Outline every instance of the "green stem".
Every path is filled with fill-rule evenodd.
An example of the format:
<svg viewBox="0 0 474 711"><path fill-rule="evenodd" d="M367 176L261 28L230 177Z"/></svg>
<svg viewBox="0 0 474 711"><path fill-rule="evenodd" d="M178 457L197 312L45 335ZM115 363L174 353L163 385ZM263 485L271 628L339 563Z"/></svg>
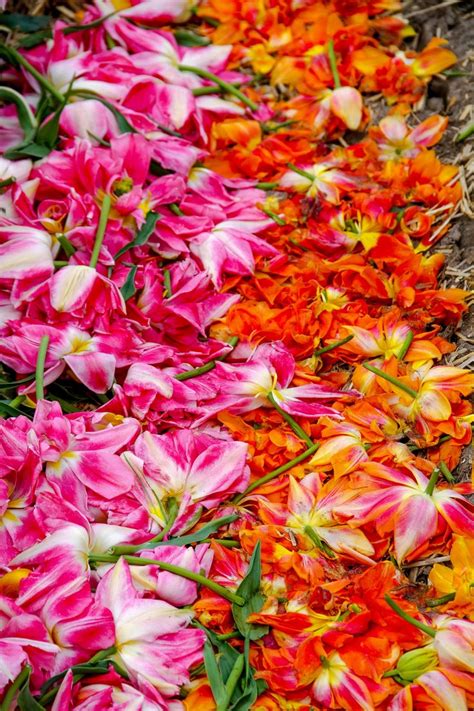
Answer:
<svg viewBox="0 0 474 711"><path fill-rule="evenodd" d="M164 298L171 298L172 294L171 276L170 271L167 269L163 271Z"/></svg>
<svg viewBox="0 0 474 711"><path fill-rule="evenodd" d="M433 471L428 482L427 486L424 493L430 496L433 494L435 487L440 475L441 471L439 467L438 467L433 470Z"/></svg>
<svg viewBox="0 0 474 711"><path fill-rule="evenodd" d="M23 668L14 680L6 693L2 702L0 706L0 711L11 711L11 705L15 696L15 695L29 675L31 671L31 667L27 664Z"/></svg>
<svg viewBox="0 0 474 711"><path fill-rule="evenodd" d="M0 189L2 189L10 186L15 183L16 183L16 178L14 177L10 177L4 180L0 180Z"/></svg>
<svg viewBox="0 0 474 711"><path fill-rule="evenodd" d="M213 87L215 86L207 86L205 87L200 87L192 90L193 96L198 96L209 95L219 93L224 90L219 86ZM234 84L229 84L238 89L242 84Z"/></svg>
<svg viewBox="0 0 474 711"><path fill-rule="evenodd" d="M353 339L354 335L352 334L340 340L335 342L313 352L313 356L319 356L328 352L332 351L341 346L347 343Z"/></svg>
<svg viewBox="0 0 474 711"><path fill-rule="evenodd" d="M168 206L170 210L174 215L179 216L183 216L184 214L182 210L180 208L176 203L170 203Z"/></svg>
<svg viewBox="0 0 474 711"><path fill-rule="evenodd" d="M318 534L311 526L308 525L304 527L304 532L310 539L320 550L331 558L335 558L336 556L334 552L330 548L320 537Z"/></svg>
<svg viewBox="0 0 474 711"><path fill-rule="evenodd" d="M52 96L61 104L65 103L65 96L55 88L42 74L27 61L25 57L12 47L8 46L8 54L12 56L16 62L22 66L31 76L33 76L41 87Z"/></svg>
<svg viewBox="0 0 474 711"><path fill-rule="evenodd" d="M260 209L269 217L274 220L277 224L281 226L285 226L287 223L275 213L269 209L265 207L261 206Z"/></svg>
<svg viewBox="0 0 474 711"><path fill-rule="evenodd" d="M64 234L59 234L61 235L57 235L58 242L59 242L61 246L67 257L71 257L75 252L76 250L74 246L72 245Z"/></svg>
<svg viewBox="0 0 474 711"><path fill-rule="evenodd" d="M434 638L436 634L435 630L423 623L417 620L407 613L387 594L385 594L384 598L388 605L403 619L410 624L416 627L430 636Z"/></svg>
<svg viewBox="0 0 474 711"><path fill-rule="evenodd" d="M182 567L174 565L154 559L137 557L138 556L123 555L124 560L132 565L138 565L142 566L151 565L155 565L163 570L193 581L215 592L224 598L240 606L245 605L245 599L206 577ZM93 555L91 554L88 559L93 562L103 562L116 563L119 557L112 555Z"/></svg>
<svg viewBox="0 0 474 711"><path fill-rule="evenodd" d="M44 335L41 339L38 351L35 372L36 383L35 387L36 397L37 401L44 398L44 371L47 352L50 338L49 335Z"/></svg>
<svg viewBox="0 0 474 711"><path fill-rule="evenodd" d="M54 267L59 268L69 265L69 261L65 260L54 260L53 263Z"/></svg>
<svg viewBox="0 0 474 711"><path fill-rule="evenodd" d="M288 168L289 168L294 172L295 172L303 177L304 177L312 182L314 182L315 176L308 172L304 170L299 168L295 165L292 163L288 163Z"/></svg>
<svg viewBox="0 0 474 711"><path fill-rule="evenodd" d="M216 75L206 70L196 67L185 65L179 65L178 68L181 71L186 71L197 75L207 80L212 81L220 87L227 93L231 94L239 99L253 111L257 111L258 106L237 88L231 84L223 80Z"/></svg>
<svg viewBox="0 0 474 711"><path fill-rule="evenodd" d="M267 398L269 401L277 411L290 426L298 437L305 441L308 447L312 447L314 443L299 424L293 419L293 417L283 410L278 404L272 392L267 394Z"/></svg>
<svg viewBox="0 0 474 711"><path fill-rule="evenodd" d="M226 694L224 700L216 706L216 711L227 711L231 699L244 668L245 660L245 654L240 654L237 658L225 684L225 690Z"/></svg>
<svg viewBox="0 0 474 711"><path fill-rule="evenodd" d="M328 56L331 70L333 78L335 90L336 89L341 87L341 83L337 65L336 57L334 47L334 43L332 39L328 42Z"/></svg>
<svg viewBox="0 0 474 711"><path fill-rule="evenodd" d="M407 335L402 345L397 357L400 361L404 358L410 347L414 337L414 333L410 330Z"/></svg>
<svg viewBox="0 0 474 711"><path fill-rule="evenodd" d="M215 368L216 363L215 361L211 361L204 365L185 372L176 374L174 378L180 381L184 381L198 376L202 374L206 373Z"/></svg>
<svg viewBox="0 0 474 711"><path fill-rule="evenodd" d="M264 133L273 133L278 131L282 129L298 123L298 120L289 120L282 122L278 123L273 121L272 124L268 123L262 123L262 129Z"/></svg>
<svg viewBox="0 0 474 711"><path fill-rule="evenodd" d="M242 637L238 631L232 631L230 632L217 635L217 639L221 641L225 641L229 639L238 638Z"/></svg>
<svg viewBox="0 0 474 711"><path fill-rule="evenodd" d="M441 472L445 478L449 483L454 483L455 480L451 472L448 467L444 461L440 461L438 465L439 468Z"/></svg>
<svg viewBox="0 0 474 711"><path fill-rule="evenodd" d="M103 201L98 226L93 249L90 260L89 267L96 268L105 233L111 207L111 196L107 194L103 197Z"/></svg>
<svg viewBox="0 0 474 711"><path fill-rule="evenodd" d="M211 542L217 543L222 546L226 548L235 548L240 546L240 542L232 539L224 539L220 538L214 539L208 538L202 540L202 543L213 543Z"/></svg>
<svg viewBox="0 0 474 711"><path fill-rule="evenodd" d="M415 399L418 395L417 391L401 382L400 380L378 368L367 363L362 363L363 367L394 385L408 394Z"/></svg>
<svg viewBox="0 0 474 711"><path fill-rule="evenodd" d="M445 595L439 598L431 599L426 600L425 603L427 607L434 607L438 606L443 605L455 599L456 593L452 592Z"/></svg>
<svg viewBox="0 0 474 711"><path fill-rule="evenodd" d="M238 504L243 498L256 489L271 481L300 463L316 452L319 446L319 442L314 444L295 458L256 480L247 487L244 492L243 492L233 499L233 503Z"/></svg>
<svg viewBox="0 0 474 711"><path fill-rule="evenodd" d="M258 182L255 184L255 188L266 190L274 190L278 188L279 184L278 182Z"/></svg>
<svg viewBox="0 0 474 711"><path fill-rule="evenodd" d="M465 140L471 136L474 132L474 122L473 122L463 131L458 133L455 139L456 142L461 142Z"/></svg>
<svg viewBox="0 0 474 711"><path fill-rule="evenodd" d="M213 360L197 368L191 370L176 374L174 378L180 381L184 381L193 378L210 371L215 367L217 362L224 360L230 353L230 352ZM236 335L230 339L228 343L234 348L237 344L239 339Z"/></svg>

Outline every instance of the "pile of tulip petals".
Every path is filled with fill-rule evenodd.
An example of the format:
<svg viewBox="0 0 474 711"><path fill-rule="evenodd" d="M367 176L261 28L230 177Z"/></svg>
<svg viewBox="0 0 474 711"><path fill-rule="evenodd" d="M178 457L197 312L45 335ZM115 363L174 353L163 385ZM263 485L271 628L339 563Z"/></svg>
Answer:
<svg viewBox="0 0 474 711"><path fill-rule="evenodd" d="M468 293L439 283L445 257L431 250L445 233L462 197L457 167L440 162L433 149L448 125L442 116L415 117L430 79L457 62L441 38L417 53L408 47L413 32L395 0L269 0L137 1L93 0L75 25L56 20L49 36L18 49L5 46L0 133L0 384L1 570L0 709L229 711L330 709L460 711L473 706L473 514L469 482L457 483L452 473L471 438L473 374L442 360L456 349L449 337L465 313ZM385 109L380 121L373 117L375 101Z"/></svg>

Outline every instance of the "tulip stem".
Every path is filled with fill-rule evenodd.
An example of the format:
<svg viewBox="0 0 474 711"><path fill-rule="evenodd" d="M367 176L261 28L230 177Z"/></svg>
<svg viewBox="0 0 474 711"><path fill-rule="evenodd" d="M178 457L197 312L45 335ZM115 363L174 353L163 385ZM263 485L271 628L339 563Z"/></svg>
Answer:
<svg viewBox="0 0 474 711"><path fill-rule="evenodd" d="M131 544L114 546L109 549L109 553L115 555L132 554L138 551L152 548L156 545L187 545L187 543L202 542L209 542L214 539L206 538L201 538L202 530L209 528L206 524L202 529L198 529L194 534L190 534L187 540L185 534L184 538L185 542L182 542L183 536L168 539L165 543L162 542L161 532L154 537L142 543L133 545ZM208 533L213 533L220 527L237 520L238 515L229 515L210 521L216 528ZM226 539L218 539L221 542ZM188 540L190 536L193 540ZM207 529L205 534L207 537Z"/></svg>
<svg viewBox="0 0 474 711"><path fill-rule="evenodd" d="M244 668L245 660L245 654L240 654L237 658L231 671L225 683L225 698L222 702L217 704L216 711L227 711L231 699Z"/></svg>
<svg viewBox="0 0 474 711"><path fill-rule="evenodd" d="M441 469L437 466L433 471L431 475L425 490L425 494L431 496L433 493L441 472Z"/></svg>
<svg viewBox="0 0 474 711"><path fill-rule="evenodd" d="M326 353L331 351L347 343L353 339L354 335L352 334L340 340L334 342L324 347L314 351L313 356L319 356Z"/></svg>
<svg viewBox="0 0 474 711"><path fill-rule="evenodd" d="M426 607L436 607L447 603L455 599L456 594L455 592L451 592L439 598L429 599L425 601Z"/></svg>
<svg viewBox="0 0 474 711"><path fill-rule="evenodd" d="M2 702L0 706L0 711L9 711L12 707L12 703L16 693L27 679L31 671L31 667L27 663L14 680L6 693Z"/></svg>
<svg viewBox="0 0 474 711"><path fill-rule="evenodd" d="M287 224L285 220L281 218L275 213L269 209L263 206L260 206L260 209L277 224L280 226L284 226Z"/></svg>
<svg viewBox="0 0 474 711"><path fill-rule="evenodd" d="M451 472L448 467L444 461L440 461L438 465L439 468L441 472L445 478L449 483L454 483L455 480Z"/></svg>
<svg viewBox="0 0 474 711"><path fill-rule="evenodd" d="M334 84L334 88L337 89L341 87L341 83L339 74L337 64L334 47L334 43L332 39L328 42L328 54L329 62L333 78Z"/></svg>
<svg viewBox="0 0 474 711"><path fill-rule="evenodd" d="M197 67L185 65L179 65L178 70L193 73L216 84L227 93L231 94L240 100L253 111L257 110L258 106L237 88L231 84L223 80L216 75L204 69Z"/></svg>
<svg viewBox="0 0 474 711"><path fill-rule="evenodd" d="M164 298L168 299L172 297L171 272L167 269L166 268L163 272L163 274Z"/></svg>
<svg viewBox="0 0 474 711"><path fill-rule="evenodd" d="M28 62L26 58L15 49L13 47L9 46L7 51L9 55L31 75L35 78L39 85L47 92L57 100L60 104L64 104L66 100L65 96L54 87L39 71Z"/></svg>
<svg viewBox="0 0 474 711"><path fill-rule="evenodd" d="M47 351L49 343L49 335L44 335L41 339L38 351L35 372L36 384L35 389L37 401L44 398L44 373Z"/></svg>
<svg viewBox="0 0 474 711"><path fill-rule="evenodd" d="M271 481L300 463L316 452L319 446L319 442L314 444L295 458L289 461L272 471L256 480L247 487L244 492L243 492L233 499L233 503L238 504L243 498L256 489Z"/></svg>
<svg viewBox="0 0 474 711"><path fill-rule="evenodd" d="M265 190L274 190L278 188L279 184L278 182L258 182L255 184L255 188Z"/></svg>
<svg viewBox="0 0 474 711"><path fill-rule="evenodd" d="M434 638L436 634L435 630L423 623L417 620L407 613L387 594L385 594L384 598L388 605L403 619L410 624L416 627L430 636Z"/></svg>
<svg viewBox="0 0 474 711"><path fill-rule="evenodd" d="M195 377L210 371L215 368L217 362L225 359L230 353L229 352L197 368L191 369L191 370L176 374L174 378L180 381L184 381ZM234 349L239 340L237 336L233 336L228 343Z"/></svg>
<svg viewBox="0 0 474 711"><path fill-rule="evenodd" d="M93 249L90 260L89 267L96 268L105 233L111 207L111 197L108 193L104 195L100 216Z"/></svg>
<svg viewBox="0 0 474 711"><path fill-rule="evenodd" d="M290 162L289 164L288 162L288 168L289 168L294 172L295 172L303 177L304 177L312 182L314 182L314 180L315 176L308 172L304 170L297 167L297 166Z"/></svg>
<svg viewBox="0 0 474 711"><path fill-rule="evenodd" d="M363 367L394 385L408 394L414 399L418 396L418 393L412 388L406 385L397 378L376 367L371 365L368 363L363 363Z"/></svg>
<svg viewBox="0 0 474 711"><path fill-rule="evenodd" d="M410 347L414 337L414 333L410 330L407 334L406 338L404 340L400 350L397 357L401 361L405 356Z"/></svg>
<svg viewBox="0 0 474 711"><path fill-rule="evenodd" d="M267 393L267 398L276 410L290 426L293 430L296 435L306 442L309 448L313 446L313 442L300 425L294 420L292 416L281 408L278 404L272 392Z"/></svg>
<svg viewBox="0 0 474 711"><path fill-rule="evenodd" d="M226 588L200 574L196 573L185 568L154 559L147 558L143 558L136 556L124 555L123 557L126 562L132 565L146 566L147 565L155 565L163 570L193 581L215 592L224 598L240 606L245 604L244 598L230 591ZM119 557L114 555L91 555L89 557L90 562L97 562L116 563Z"/></svg>

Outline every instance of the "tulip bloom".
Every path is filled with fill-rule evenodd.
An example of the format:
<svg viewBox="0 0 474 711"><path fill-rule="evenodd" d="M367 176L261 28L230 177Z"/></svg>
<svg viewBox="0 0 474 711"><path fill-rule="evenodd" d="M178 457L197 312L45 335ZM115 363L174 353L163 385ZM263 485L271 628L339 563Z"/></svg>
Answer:
<svg viewBox="0 0 474 711"><path fill-rule="evenodd" d="M280 180L280 186L285 189L292 188L298 192L304 192L310 198L315 198L320 194L331 204L339 204L341 192L357 187L358 183L358 179L339 169L338 164L334 161L327 161L299 167L297 171L292 170L285 172Z"/></svg>
<svg viewBox="0 0 474 711"><path fill-rule="evenodd" d="M362 491L356 500L335 508L335 513L351 521L352 525L362 526L371 520L380 534L393 533L396 559L401 562L418 550L422 549L436 533L443 520L452 531L461 535L474 535L474 525L469 502L458 492L450 488L435 488L421 471L412 466L405 472L374 462L363 464L361 468L363 472L356 480Z"/></svg>
<svg viewBox="0 0 474 711"><path fill-rule="evenodd" d="M115 638L114 645L117 651L114 657L120 665L124 667L135 681L142 677L166 696L173 696L177 694L181 685L189 681L189 668L202 660L202 651L205 635L201 630L188 628L193 615L187 608L179 609L161 600L141 598L133 585L129 567L122 557L98 584L96 596L97 602L112 613L115 624Z"/></svg>
<svg viewBox="0 0 474 711"><path fill-rule="evenodd" d="M130 465L138 478L136 489L136 495L153 519L162 527L166 524L171 499L178 504L170 530L176 534L188 528L204 508L212 508L231 494L241 492L246 488L249 478L249 471L246 465L247 447L245 443L220 438L204 433L184 429L162 435L152 435L147 432L138 438L133 450L136 456L128 452L121 456L123 461Z"/></svg>

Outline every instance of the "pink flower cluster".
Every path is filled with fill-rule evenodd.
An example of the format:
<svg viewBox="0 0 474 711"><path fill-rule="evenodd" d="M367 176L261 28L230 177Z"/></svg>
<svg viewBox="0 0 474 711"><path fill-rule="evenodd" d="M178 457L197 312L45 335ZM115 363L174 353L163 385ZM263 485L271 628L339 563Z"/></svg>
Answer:
<svg viewBox="0 0 474 711"><path fill-rule="evenodd" d="M344 394L318 384L290 387L295 369L295 359L280 342L251 349L208 337L208 327L223 316L240 297L219 290L229 276L253 274L257 258L280 260L279 252L260 235L273 223L257 206L266 196L252 181L227 179L195 163L207 154L210 124L217 117L241 116L246 110L240 102L213 95L204 74L211 72L227 83L246 78L226 69L231 46L180 47L170 31L138 27L139 22L154 26L187 18L188 0L139 2L117 12L113 3L96 0L83 23L104 19L92 29L66 34L64 22L56 22L52 40L23 54L56 94L71 98L57 115L58 146L39 161L0 159L0 361L20 404L33 405L40 381L52 401L38 397L33 421L24 414L0 421L1 562L4 574L1 583L0 692L31 667L30 689L42 703L53 702L54 710L115 708L180 709L179 690L189 679L189 668L202 661L205 632L191 625L197 582L151 564L129 566L125 557L108 562L109 551L157 541L137 554L200 576L210 570L213 554L208 542L190 548L167 541L189 531L206 511L246 488L249 480L246 443L236 442L210 418L223 409L239 414L276 401L283 412L311 418L340 415L321 401L332 401ZM1 108L0 150L13 158L25 139L24 126L11 103ZM30 72L19 68L13 78L23 86L22 111L36 125L43 87ZM112 666L77 699L73 667L107 658ZM86 390L98 408L92 412L68 413L62 386ZM45 344L44 368L38 376L38 359ZM265 107L254 113L265 119Z"/></svg>

